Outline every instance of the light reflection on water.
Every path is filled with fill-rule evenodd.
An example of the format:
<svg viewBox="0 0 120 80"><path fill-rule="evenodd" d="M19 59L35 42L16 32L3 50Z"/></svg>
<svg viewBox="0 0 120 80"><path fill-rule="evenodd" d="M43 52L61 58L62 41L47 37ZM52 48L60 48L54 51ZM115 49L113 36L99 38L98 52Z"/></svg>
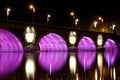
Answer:
<svg viewBox="0 0 120 80"><path fill-rule="evenodd" d="M86 70L91 68L93 63L94 63L94 62L96 58L96 51L79 51L78 54L78 59L81 66L83 67L84 71L86 71Z"/></svg>
<svg viewBox="0 0 120 80"><path fill-rule="evenodd" d="M51 75L52 73L59 70L63 67L67 60L67 57L68 53L66 52L40 52L39 57L39 63L41 67L42 65L42 68L48 71L48 73L49 71Z"/></svg>
<svg viewBox="0 0 120 80"><path fill-rule="evenodd" d="M86 79L95 80L93 77L95 77L95 72L97 69L97 74L99 78L99 69L98 71L97 66L98 68L96 59L98 52L96 51L79 51L71 54L71 52L47 52L33 53L28 54L28 53L16 52L1 52L0 55L0 76L4 76L3 75L7 77L6 74L8 73L13 75L8 76L10 77L6 79L1 79L0 77L0 80L13 80L14 76L15 77L17 78L14 80L26 80L26 76L24 75L23 77L23 75L25 72L25 59L26 61L28 57L26 57L23 55L29 56L31 54L31 56L34 56L35 66L36 70L34 78L34 80L40 80L45 77L49 72L49 76L47 76L53 80L54 79L68 80L68 75L69 76L72 76L72 79L73 79L73 75L75 79L77 75L77 79L86 80ZM103 53L101 52L103 58L103 62L105 62L105 64L103 64L103 68L102 72L103 74L104 80L108 80L111 79L111 72L107 70L109 70L108 66L109 64L110 70L112 67L113 71L116 70L116 74L114 71L114 74L118 80L119 75L118 74L120 73L119 70L119 64L120 64L117 58L117 51L111 50ZM76 73L74 75L70 74L69 65L69 59L70 55L75 55L76 59ZM20 69L18 73L17 71L18 67ZM15 72L15 74L11 74L14 72ZM22 65L23 67L19 66ZM52 74L53 72L54 74L54 75ZM83 71L85 72L80 72ZM106 73L104 72L107 71ZM55 73L58 72L57 74ZM41 76L42 73L42 78ZM71 77L69 77L70 79ZM81 66L83 67L80 67Z"/></svg>
<svg viewBox="0 0 120 80"><path fill-rule="evenodd" d="M13 72L18 68L22 61L23 56L23 52L0 52L0 76L3 76L9 73Z"/></svg>

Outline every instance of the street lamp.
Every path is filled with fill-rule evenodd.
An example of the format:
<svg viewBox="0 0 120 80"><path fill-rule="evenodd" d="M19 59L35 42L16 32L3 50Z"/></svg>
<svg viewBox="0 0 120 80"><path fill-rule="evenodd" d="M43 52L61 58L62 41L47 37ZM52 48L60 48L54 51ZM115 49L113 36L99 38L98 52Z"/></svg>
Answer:
<svg viewBox="0 0 120 80"><path fill-rule="evenodd" d="M70 14L74 19L75 17L75 16L74 12L70 12Z"/></svg>
<svg viewBox="0 0 120 80"><path fill-rule="evenodd" d="M96 21L94 21L93 25L94 23L94 27L96 27L98 22Z"/></svg>
<svg viewBox="0 0 120 80"><path fill-rule="evenodd" d="M75 17L75 13L74 12L70 12L70 16L72 16L73 20L73 26L77 26L79 21L79 19Z"/></svg>
<svg viewBox="0 0 120 80"><path fill-rule="evenodd" d="M103 20L104 21L102 17L98 17L98 20L102 22L103 24Z"/></svg>
<svg viewBox="0 0 120 80"><path fill-rule="evenodd" d="M112 26L113 31L115 29L116 25L114 23Z"/></svg>
<svg viewBox="0 0 120 80"><path fill-rule="evenodd" d="M51 17L51 15L49 14L47 14L47 24L48 24Z"/></svg>
<svg viewBox="0 0 120 80"><path fill-rule="evenodd" d="M77 17L75 20L75 24L77 27L79 20Z"/></svg>
<svg viewBox="0 0 120 80"><path fill-rule="evenodd" d="M35 9L34 5L30 4L32 5L29 5L29 7L32 11L33 12L33 16L32 21L34 25L34 17Z"/></svg>
<svg viewBox="0 0 120 80"><path fill-rule="evenodd" d="M8 21L8 17L10 13L11 9L10 8L6 8L7 18Z"/></svg>

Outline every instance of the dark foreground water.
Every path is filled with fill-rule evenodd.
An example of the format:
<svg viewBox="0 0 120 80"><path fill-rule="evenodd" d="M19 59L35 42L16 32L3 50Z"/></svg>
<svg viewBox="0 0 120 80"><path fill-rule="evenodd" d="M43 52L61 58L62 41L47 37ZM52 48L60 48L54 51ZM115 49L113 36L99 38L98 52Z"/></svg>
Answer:
<svg viewBox="0 0 120 80"><path fill-rule="evenodd" d="M120 59L119 52L115 51L103 51L105 52L99 51L80 51L76 52L72 51L74 52L36 52L32 53L14 52L0 52L0 80L120 80Z"/></svg>

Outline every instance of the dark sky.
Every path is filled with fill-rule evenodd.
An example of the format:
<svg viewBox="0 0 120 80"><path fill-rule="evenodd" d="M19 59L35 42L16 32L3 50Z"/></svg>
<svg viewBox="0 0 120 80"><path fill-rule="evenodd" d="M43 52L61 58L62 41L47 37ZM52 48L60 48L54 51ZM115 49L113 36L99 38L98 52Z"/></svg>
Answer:
<svg viewBox="0 0 120 80"><path fill-rule="evenodd" d="M12 11L9 17L9 20L14 20L28 22L32 22L32 13L29 8L28 5L32 3L34 4L36 8L35 17L35 23L44 24L46 24L46 16L49 12L52 15L51 22L52 25L59 25L57 26L69 25L71 21L71 18L69 14L71 10L75 12L75 16L79 18L80 20L81 25L86 25L89 21L98 16L102 16L104 19L109 20L109 19L116 20L118 21L120 16L120 8L119 3L114 0L81 0L0 0L0 19L6 19L6 12L5 8L8 7L9 7L13 10Z"/></svg>

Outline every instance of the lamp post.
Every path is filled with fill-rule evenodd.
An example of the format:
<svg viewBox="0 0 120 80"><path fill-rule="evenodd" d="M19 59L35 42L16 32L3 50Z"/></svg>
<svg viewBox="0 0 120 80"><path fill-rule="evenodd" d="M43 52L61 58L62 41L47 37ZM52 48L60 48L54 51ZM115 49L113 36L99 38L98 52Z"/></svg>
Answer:
<svg viewBox="0 0 120 80"><path fill-rule="evenodd" d="M112 26L113 34L116 26L114 23Z"/></svg>
<svg viewBox="0 0 120 80"><path fill-rule="evenodd" d="M79 19L77 17L75 20L75 27L78 28L80 27L78 27L79 21Z"/></svg>
<svg viewBox="0 0 120 80"><path fill-rule="evenodd" d="M93 25L94 23L94 27L96 27L98 23L97 21L94 21Z"/></svg>
<svg viewBox="0 0 120 80"><path fill-rule="evenodd" d="M72 23L74 27L75 21L75 13L74 12L70 12L70 16L71 16L73 20Z"/></svg>
<svg viewBox="0 0 120 80"><path fill-rule="evenodd" d="M51 15L49 14L47 14L47 24L48 24L51 17Z"/></svg>
<svg viewBox="0 0 120 80"><path fill-rule="evenodd" d="M75 16L74 12L70 12L70 14L74 19L75 17Z"/></svg>
<svg viewBox="0 0 120 80"><path fill-rule="evenodd" d="M8 19L8 17L10 13L11 9L9 8L6 9L7 17L7 21Z"/></svg>
<svg viewBox="0 0 120 80"><path fill-rule="evenodd" d="M70 16L72 16L73 20L73 27L74 25L77 29L78 25L79 19L75 17L75 13L74 12L70 12Z"/></svg>
<svg viewBox="0 0 120 80"><path fill-rule="evenodd" d="M35 9L34 5L30 4L32 5L29 5L29 7L32 11L33 15L32 20L33 25L34 23L34 19Z"/></svg>
<svg viewBox="0 0 120 80"><path fill-rule="evenodd" d="M102 22L103 24L103 20L104 21L102 17L98 17L98 20Z"/></svg>

